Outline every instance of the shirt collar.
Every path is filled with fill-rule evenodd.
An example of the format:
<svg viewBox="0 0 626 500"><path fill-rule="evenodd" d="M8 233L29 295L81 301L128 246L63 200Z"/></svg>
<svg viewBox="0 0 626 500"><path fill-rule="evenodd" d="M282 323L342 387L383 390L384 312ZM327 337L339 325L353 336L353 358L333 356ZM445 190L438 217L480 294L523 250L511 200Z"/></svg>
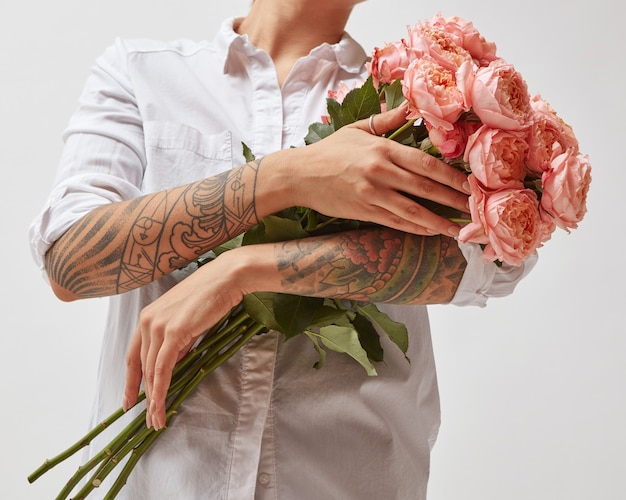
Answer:
<svg viewBox="0 0 626 500"><path fill-rule="evenodd" d="M309 57L331 61L335 61L345 71L356 74L360 73L368 57L364 50L348 33L344 33L340 41L334 44L325 43L315 48L309 53ZM228 62L239 53L251 55L257 51L246 35L238 35L233 28L236 18L232 17L224 21L219 30L214 41L224 66L224 72L228 72Z"/></svg>

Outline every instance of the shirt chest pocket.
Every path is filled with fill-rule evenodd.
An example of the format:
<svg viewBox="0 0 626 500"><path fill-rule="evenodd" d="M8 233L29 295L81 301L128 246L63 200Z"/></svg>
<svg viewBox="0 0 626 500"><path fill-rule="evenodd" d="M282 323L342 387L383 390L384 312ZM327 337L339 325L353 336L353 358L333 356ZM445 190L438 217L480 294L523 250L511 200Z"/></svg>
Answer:
<svg viewBox="0 0 626 500"><path fill-rule="evenodd" d="M205 178L213 176L232 168L232 140L230 131L226 131L216 134L205 134L197 129L181 123L157 121L149 121L144 123L144 131L147 161L143 182L143 192L151 192L190 183Z"/></svg>

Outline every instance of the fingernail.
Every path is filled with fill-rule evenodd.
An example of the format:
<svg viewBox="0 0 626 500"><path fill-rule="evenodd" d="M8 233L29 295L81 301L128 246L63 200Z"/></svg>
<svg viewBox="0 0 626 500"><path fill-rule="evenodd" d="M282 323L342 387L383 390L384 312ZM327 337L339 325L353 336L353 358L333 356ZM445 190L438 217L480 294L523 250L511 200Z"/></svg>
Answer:
<svg viewBox="0 0 626 500"><path fill-rule="evenodd" d="M462 187L467 194L471 194L471 189L470 185L468 181L465 181L462 186Z"/></svg>
<svg viewBox="0 0 626 500"><path fill-rule="evenodd" d="M450 226L448 230L449 235L453 236L454 237L458 236L460 234L460 230L459 226L455 225L451 226Z"/></svg>
<svg viewBox="0 0 626 500"><path fill-rule="evenodd" d="M159 430L161 427L159 415L158 415L155 401L152 401L150 408L151 420L152 426L153 426L155 430Z"/></svg>
<svg viewBox="0 0 626 500"><path fill-rule="evenodd" d="M126 412L129 408L130 405L129 402L128 398L125 396L124 395L122 406L124 412Z"/></svg>

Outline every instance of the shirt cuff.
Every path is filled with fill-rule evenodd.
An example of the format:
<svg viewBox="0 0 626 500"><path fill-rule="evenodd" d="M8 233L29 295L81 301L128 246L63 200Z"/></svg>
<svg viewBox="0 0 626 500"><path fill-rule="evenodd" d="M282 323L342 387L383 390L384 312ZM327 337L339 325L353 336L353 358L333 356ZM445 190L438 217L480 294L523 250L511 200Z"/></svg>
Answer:
<svg viewBox="0 0 626 500"><path fill-rule="evenodd" d="M467 266L458 288L450 304L460 306L471 306L486 307L488 298L495 297L503 297L511 294L517 285L533 268L537 261L538 257L536 252L524 261L521 266L515 266L504 264L499 268L494 262L486 263L482 258L482 250L479 245L471 243L464 243L458 242L459 247L467 262Z"/></svg>

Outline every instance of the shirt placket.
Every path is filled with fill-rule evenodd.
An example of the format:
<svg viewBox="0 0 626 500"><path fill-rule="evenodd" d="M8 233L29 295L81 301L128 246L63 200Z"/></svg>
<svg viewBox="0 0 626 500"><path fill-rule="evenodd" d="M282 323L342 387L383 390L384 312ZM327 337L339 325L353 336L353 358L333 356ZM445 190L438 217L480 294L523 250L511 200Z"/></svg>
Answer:
<svg viewBox="0 0 626 500"><path fill-rule="evenodd" d="M254 337L242 350L240 400L235 429L232 439L232 450L227 498L234 500L254 498L257 487L270 487L273 482L272 472L273 466L264 472L259 472L266 421L270 412L270 407L278 334L273 332ZM249 78L252 92L253 141L251 147L255 155L259 157L280 149L282 145L283 114L281 93L273 64L266 53L249 48L247 52Z"/></svg>
<svg viewBox="0 0 626 500"><path fill-rule="evenodd" d="M262 51L257 51L249 57L248 71L252 89L253 125L253 151L258 157L266 155L282 148L283 110L282 94L278 82L275 68L268 54Z"/></svg>
<svg viewBox="0 0 626 500"><path fill-rule="evenodd" d="M232 438L232 449L229 478L226 498L234 500L249 499L254 498L257 483L269 485L269 473L262 475L256 474L259 468L261 443L263 439L263 432L269 412L276 351L277 334L273 332L254 337L242 350L240 400L235 429Z"/></svg>

